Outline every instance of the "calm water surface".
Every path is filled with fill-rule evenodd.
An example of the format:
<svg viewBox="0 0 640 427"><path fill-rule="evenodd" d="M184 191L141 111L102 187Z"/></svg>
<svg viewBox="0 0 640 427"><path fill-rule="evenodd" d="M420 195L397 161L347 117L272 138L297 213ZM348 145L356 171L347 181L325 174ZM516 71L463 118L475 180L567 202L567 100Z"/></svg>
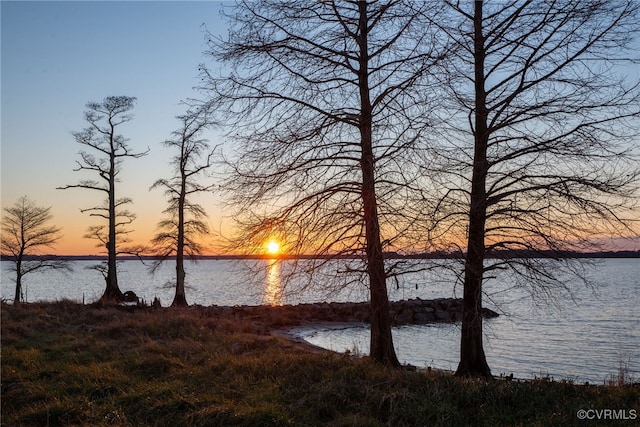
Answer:
<svg viewBox="0 0 640 427"><path fill-rule="evenodd" d="M499 308L487 301L486 306L506 312L503 316L485 321L485 350L493 375L512 374L519 378L548 377L573 380L580 382L602 383L615 377L622 371L627 379L640 381L640 259L608 259L601 262L591 274L591 278L600 285L593 289L587 288L577 282L567 284L573 290L573 299L556 299L553 307L536 305L524 290L511 290L508 297L494 289ZM421 326L402 326L394 329L394 341L400 361L422 367L430 366L442 369L456 370L459 359L460 324L432 324ZM365 326L333 330L301 330L300 334L311 343L337 351L354 351L367 354L369 344L369 330ZM494 282L493 287L501 288Z"/></svg>
<svg viewBox="0 0 640 427"><path fill-rule="evenodd" d="M525 290L513 288L508 277L499 277L487 283L488 294L485 305L505 314L497 318L485 321L485 351L494 375L513 373L517 377L547 376L600 383L618 373L620 366L631 379L640 380L640 259L606 259L587 274L598 285L595 289L586 288L576 281L566 283L573 293L573 301L564 294L556 294L552 300L555 305L536 305ZM292 267L285 261L257 261L206 260L188 264L187 271L187 301L203 305L284 304L326 301L366 301L367 291L357 276L348 275L336 282L334 268L325 268L311 278L286 280L287 274ZM399 360L418 366L455 370L459 355L460 327L456 324L394 327L394 339ZM75 261L73 273L67 275L57 272L27 275L24 285L27 301L68 299L91 302L99 298L104 288L104 280L98 271L90 269L94 261ZM158 296L164 306L171 303L174 291L168 284L173 279L174 268L171 263L164 264L154 276L139 261L124 261L119 264L119 283L123 291L132 290L147 302ZM461 297L461 288L450 273L422 272L407 275L389 285L390 298L394 300L413 298ZM312 343L338 351L354 350L365 354L368 349L368 330L362 326L336 330L300 329L299 333ZM13 300L14 286L8 262L3 261L0 279L1 298ZM304 285L316 282L325 285L330 282L335 289L306 289Z"/></svg>

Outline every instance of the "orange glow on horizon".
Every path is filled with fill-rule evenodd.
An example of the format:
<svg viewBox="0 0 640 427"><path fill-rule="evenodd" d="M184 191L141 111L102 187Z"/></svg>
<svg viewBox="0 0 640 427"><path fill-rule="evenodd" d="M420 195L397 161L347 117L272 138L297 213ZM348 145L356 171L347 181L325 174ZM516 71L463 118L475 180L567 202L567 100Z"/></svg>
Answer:
<svg viewBox="0 0 640 427"><path fill-rule="evenodd" d="M223 236L233 236L235 230L229 225L219 220L220 226L215 232L223 237L215 235L202 237L201 243L204 248L202 256L253 256L277 259L287 259L301 253L312 255L318 248L310 247L305 251L295 247L295 242L289 242L283 235L266 233L257 240L252 241L251 247L230 246ZM87 227L97 223L94 218L80 212L75 203L69 200L61 199L70 206L53 210L55 216L52 224L62 229L62 237L53 248L43 248L42 254L50 254L66 256L106 255L106 248L96 240L84 238L87 232ZM131 227L133 232L127 236L131 241L122 245L147 246L156 233L157 218L148 212L142 212L141 219ZM600 250L605 251L640 251L640 230L633 230L639 234L631 235L627 238L606 238L606 230L598 236L594 236L591 240L601 245ZM461 236L446 235L441 237L440 245L431 247L426 249L450 248L456 246L452 241L459 245L459 249L466 250L466 243ZM411 241L403 242L411 251ZM41 205L52 205L46 199ZM425 250L421 247L415 250L420 252ZM212 215L215 219L222 215ZM451 242L445 239L452 238ZM212 208L212 213L217 213Z"/></svg>

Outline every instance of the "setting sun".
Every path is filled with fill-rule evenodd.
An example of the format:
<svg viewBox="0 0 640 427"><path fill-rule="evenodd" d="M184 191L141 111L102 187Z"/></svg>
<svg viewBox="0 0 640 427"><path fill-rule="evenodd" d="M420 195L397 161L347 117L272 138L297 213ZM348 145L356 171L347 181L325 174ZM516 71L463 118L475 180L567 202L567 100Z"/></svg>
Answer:
<svg viewBox="0 0 640 427"><path fill-rule="evenodd" d="M271 240L266 243L266 248L268 253L272 255L276 255L280 253L281 248L279 242L278 242L274 240Z"/></svg>

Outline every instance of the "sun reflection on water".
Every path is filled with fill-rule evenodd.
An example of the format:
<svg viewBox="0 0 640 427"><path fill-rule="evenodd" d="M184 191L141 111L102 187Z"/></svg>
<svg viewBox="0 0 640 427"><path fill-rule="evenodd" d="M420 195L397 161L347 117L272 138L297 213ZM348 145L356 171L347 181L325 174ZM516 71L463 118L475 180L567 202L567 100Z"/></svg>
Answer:
<svg viewBox="0 0 640 427"><path fill-rule="evenodd" d="M264 296L264 303L268 305L282 305L282 290L280 276L280 262L276 259L269 260L267 265L266 286Z"/></svg>

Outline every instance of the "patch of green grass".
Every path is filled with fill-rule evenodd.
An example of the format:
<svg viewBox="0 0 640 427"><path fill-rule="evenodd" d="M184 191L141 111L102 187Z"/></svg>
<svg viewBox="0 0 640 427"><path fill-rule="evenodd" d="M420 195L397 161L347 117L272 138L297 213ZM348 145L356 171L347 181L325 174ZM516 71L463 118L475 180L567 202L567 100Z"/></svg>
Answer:
<svg viewBox="0 0 640 427"><path fill-rule="evenodd" d="M576 414L579 409L634 409L640 416L640 387L626 383L603 386L585 386L543 379L526 382L460 379L441 372L413 372L385 368L365 359L325 352L311 352L286 340L269 335L264 323L257 324L246 318L216 317L199 308L149 310L112 307L97 308L64 302L44 304L2 305L2 423L13 426L49 425L252 426L357 426L476 425L480 426L582 425ZM628 420L618 420L618 425L632 425Z"/></svg>

